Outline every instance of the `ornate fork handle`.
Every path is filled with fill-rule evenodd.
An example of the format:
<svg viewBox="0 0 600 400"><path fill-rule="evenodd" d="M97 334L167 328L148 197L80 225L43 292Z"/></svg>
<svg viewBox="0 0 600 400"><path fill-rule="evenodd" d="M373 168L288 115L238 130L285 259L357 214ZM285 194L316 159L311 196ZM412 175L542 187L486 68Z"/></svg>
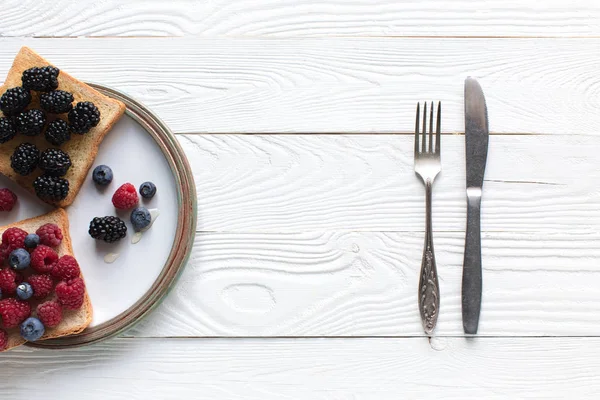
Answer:
<svg viewBox="0 0 600 400"><path fill-rule="evenodd" d="M439 312L439 285L436 266L433 243L432 226L432 180L425 181L426 197L426 225L425 242L419 284L419 308L425 333L431 334L436 324Z"/></svg>

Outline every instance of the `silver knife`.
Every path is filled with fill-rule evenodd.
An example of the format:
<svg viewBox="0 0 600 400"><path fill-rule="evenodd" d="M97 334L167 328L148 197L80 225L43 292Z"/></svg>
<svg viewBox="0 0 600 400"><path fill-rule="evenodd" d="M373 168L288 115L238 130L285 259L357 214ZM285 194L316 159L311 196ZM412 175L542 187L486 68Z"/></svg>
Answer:
<svg viewBox="0 0 600 400"><path fill-rule="evenodd" d="M489 135L487 109L483 92L480 85L474 78L468 77L465 82L464 94L465 98L465 133L466 155L467 219L465 247L462 282L462 315L464 332L468 334L476 334L478 329L482 294L482 273L480 219L480 211L483 181L487 156Z"/></svg>

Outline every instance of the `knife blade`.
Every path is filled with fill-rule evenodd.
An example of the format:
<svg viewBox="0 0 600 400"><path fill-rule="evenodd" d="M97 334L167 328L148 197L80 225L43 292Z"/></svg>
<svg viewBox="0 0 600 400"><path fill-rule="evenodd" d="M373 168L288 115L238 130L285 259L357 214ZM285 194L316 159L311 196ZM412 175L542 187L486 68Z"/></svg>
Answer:
<svg viewBox="0 0 600 400"><path fill-rule="evenodd" d="M462 315L464 332L468 334L476 334L478 329L482 294L482 271L481 248L480 212L483 182L487 157L489 136L487 109L484 95L480 85L474 78L468 77L465 81L464 93L465 109L466 180L467 202L467 219L462 284Z"/></svg>

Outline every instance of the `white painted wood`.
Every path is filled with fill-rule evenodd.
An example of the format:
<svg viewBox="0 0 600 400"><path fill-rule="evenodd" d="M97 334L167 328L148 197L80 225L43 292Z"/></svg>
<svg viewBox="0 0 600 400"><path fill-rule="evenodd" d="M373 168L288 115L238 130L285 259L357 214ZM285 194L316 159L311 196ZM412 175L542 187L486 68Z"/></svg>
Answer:
<svg viewBox="0 0 600 400"><path fill-rule="evenodd" d="M204 1L172 0L167 2L159 0L109 0L97 1L55 0L5 0L0 15L0 32L5 36L175 36L191 35L205 37L224 36L241 37L271 36L278 37L344 36L598 36L600 32L600 6L594 0L572 0L568 2L557 0L482 0L475 2L460 0L433 0L425 2L406 0L363 0L345 1L323 0L218 0Z"/></svg>
<svg viewBox="0 0 600 400"><path fill-rule="evenodd" d="M0 382L0 394L4 400L28 398L33 390L48 399L77 400L84 398L90 400L145 400L149 399L176 400L185 398L203 400L228 399L261 400L269 399L354 400L381 400L442 398L462 400L466 398L507 399L595 399L600 388L597 377L600 373L600 340L596 338L511 339L497 338L466 340L462 338L434 339L431 344L424 338L409 339L296 339L280 340L150 339L138 340L116 339L96 346L62 351L42 351L20 348L0 356L3 378Z"/></svg>
<svg viewBox="0 0 600 400"><path fill-rule="evenodd" d="M265 234L206 233L197 236L191 260L178 283L164 303L126 335L143 337L168 336L404 336L423 335L417 308L417 287L423 244L423 234L415 232L400 233L329 232L325 233ZM484 294L479 336L596 335L600 330L600 271L597 265L600 234L535 234L507 232L483 234ZM441 309L435 335L462 335L460 295L464 240L464 233L434 232L441 296Z"/></svg>
<svg viewBox="0 0 600 400"><path fill-rule="evenodd" d="M185 151L194 172L198 195L198 231L289 232L340 230L371 231L424 231L424 189L413 171L413 135L179 135L179 140ZM569 135L541 136L495 135L491 137L482 210L482 227L484 231L586 231L600 232L600 199L596 183L600 177L600 138ZM436 182L434 193L434 228L438 231L464 231L466 216L464 146L464 136L446 135L442 138L442 174Z"/></svg>
<svg viewBox="0 0 600 400"><path fill-rule="evenodd" d="M487 97L491 131L495 133L540 133L597 135L600 124L597 89L600 85L600 39L461 39L393 38L351 39L338 38L297 40L172 38L168 39L25 39L7 38L0 40L0 76L4 75L21 45L29 45L53 62L81 79L103 83L125 91L153 109L177 132L230 133L274 133L281 132L332 133L411 132L414 128L414 111L417 100L441 100L443 104L443 132L460 132L464 130L463 109L463 81L469 75L479 77Z"/></svg>

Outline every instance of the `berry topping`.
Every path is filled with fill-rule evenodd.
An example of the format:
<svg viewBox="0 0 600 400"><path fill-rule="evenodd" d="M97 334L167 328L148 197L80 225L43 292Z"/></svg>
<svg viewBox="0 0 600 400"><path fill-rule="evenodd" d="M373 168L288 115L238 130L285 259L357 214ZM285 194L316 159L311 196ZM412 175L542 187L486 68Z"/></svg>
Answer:
<svg viewBox="0 0 600 400"><path fill-rule="evenodd" d="M151 222L151 215L149 211L144 207L136 207L132 212L130 218L132 224L135 231L137 232L141 231L149 226Z"/></svg>
<svg viewBox="0 0 600 400"><path fill-rule="evenodd" d="M59 149L50 148L43 151L41 154L39 162L39 167L44 171L46 175L56 177L65 175L72 164L71 160L68 154L63 151Z"/></svg>
<svg viewBox="0 0 600 400"><path fill-rule="evenodd" d="M71 309L79 309L83 304L85 293L85 284L82 278L78 277L68 281L62 281L57 284L55 290L59 302L64 308Z"/></svg>
<svg viewBox="0 0 600 400"><path fill-rule="evenodd" d="M47 128L45 132L45 137L48 142L54 145L59 146L65 143L69 140L71 136L69 131L67 122L61 119L56 119L48 124Z"/></svg>
<svg viewBox="0 0 600 400"><path fill-rule="evenodd" d="M0 190L0 211L11 211L13 208L17 200L17 197L14 192L7 188L3 188L1 189Z"/></svg>
<svg viewBox="0 0 600 400"><path fill-rule="evenodd" d="M35 179L33 183L36 195L41 199L47 201L59 201L67 197L69 190L69 181L63 178L43 175Z"/></svg>
<svg viewBox="0 0 600 400"><path fill-rule="evenodd" d="M31 109L26 111L21 112L16 118L16 125L17 131L27 136L34 136L38 135L42 132L44 125L46 121L46 117L45 113L41 110L37 109Z"/></svg>
<svg viewBox="0 0 600 400"><path fill-rule="evenodd" d="M72 94L68 92L60 90L55 90L48 93L45 93L40 96L40 104L41 108L50 113L55 114L68 113L72 108L72 102L75 100Z"/></svg>
<svg viewBox="0 0 600 400"><path fill-rule="evenodd" d="M90 222L89 233L92 238L99 240L104 240L105 242L112 243L118 241L126 236L127 228L124 222L120 218L112 216L107 216L105 217L96 217Z"/></svg>
<svg viewBox="0 0 600 400"><path fill-rule="evenodd" d="M30 284L26 282L21 282L17 287L16 291L17 297L21 300L26 300L32 297L33 293L33 290Z"/></svg>
<svg viewBox="0 0 600 400"><path fill-rule="evenodd" d="M21 87L15 87L7 90L0 98L0 110L7 116L15 115L22 111L30 104L32 98L29 91Z"/></svg>
<svg viewBox="0 0 600 400"><path fill-rule="evenodd" d="M112 202L116 209L129 209L133 207L138 204L139 199L135 187L130 183L125 183L117 189L112 198Z"/></svg>
<svg viewBox="0 0 600 400"><path fill-rule="evenodd" d="M80 134L86 133L93 127L97 126L100 120L100 112L92 102L78 102L75 106L68 114L69 126L72 132Z"/></svg>
<svg viewBox="0 0 600 400"><path fill-rule="evenodd" d="M30 265L30 255L28 251L22 248L14 249L10 254L8 258L8 263L10 267L16 270L22 270L26 268Z"/></svg>
<svg viewBox="0 0 600 400"><path fill-rule="evenodd" d="M36 232L40 239L40 243L47 246L55 247L59 246L63 239L63 235L61 230L56 224L48 223L38 228Z"/></svg>
<svg viewBox="0 0 600 400"><path fill-rule="evenodd" d="M4 330L0 329L0 351L1 351L5 350L8 346L8 333Z"/></svg>
<svg viewBox="0 0 600 400"><path fill-rule="evenodd" d="M46 273L50 272L59 258L56 252L51 248L45 245L39 245L32 251L31 255L31 259L30 263L32 268L36 271L40 273Z"/></svg>
<svg viewBox="0 0 600 400"><path fill-rule="evenodd" d="M29 143L23 143L16 147L16 148L10 159L12 169L19 174L25 176L31 174L35 169L39 160L40 152L37 147L33 144Z"/></svg>
<svg viewBox="0 0 600 400"><path fill-rule="evenodd" d="M75 258L69 255L63 255L58 261L51 271L52 276L58 279L63 280L68 280L76 278L80 276L80 268Z"/></svg>
<svg viewBox="0 0 600 400"><path fill-rule="evenodd" d="M22 229L17 227L12 227L5 230L2 235L2 244L7 244L7 256L14 250L20 248L24 248L24 240L28 233Z"/></svg>
<svg viewBox="0 0 600 400"><path fill-rule="evenodd" d="M0 289L4 295L15 295L18 284L21 283L22 279L21 275L14 271L8 268L0 270Z"/></svg>
<svg viewBox="0 0 600 400"><path fill-rule="evenodd" d="M47 301L37 306L36 312L37 316L43 324L47 327L55 327L61 322L62 318L62 309L59 303L55 301Z"/></svg>
<svg viewBox="0 0 600 400"><path fill-rule="evenodd" d="M110 167L103 165L98 165L93 171L93 176L92 174L93 181L99 185L105 186L111 183L113 179L113 173Z"/></svg>
<svg viewBox="0 0 600 400"><path fill-rule="evenodd" d="M40 320L34 317L29 317L25 321L21 323L20 331L22 338L28 341L35 341L41 338L44 334L45 330L44 326Z"/></svg>
<svg viewBox="0 0 600 400"><path fill-rule="evenodd" d="M25 248L32 249L36 248L40 243L40 237L36 234L28 234L25 238L24 242Z"/></svg>
<svg viewBox="0 0 600 400"><path fill-rule="evenodd" d="M28 302L21 301L14 298L8 298L6 299L0 300L0 318L4 327L8 329L13 328L17 326L29 317L31 313L31 309Z"/></svg>
<svg viewBox="0 0 600 400"><path fill-rule="evenodd" d="M17 132L15 123L12 119L4 117L0 118L0 143L5 143L14 138Z"/></svg>
<svg viewBox="0 0 600 400"><path fill-rule="evenodd" d="M22 86L31 90L47 92L56 89L58 86L57 78L60 71L58 68L50 66L43 67L35 67L25 70L22 75Z"/></svg>
<svg viewBox="0 0 600 400"><path fill-rule="evenodd" d="M31 275L27 280L31 286L33 291L33 297L37 299L42 299L48 296L52 292L54 285L53 281L50 275L44 274L38 275Z"/></svg>
<svg viewBox="0 0 600 400"><path fill-rule="evenodd" d="M139 188L139 192L142 197L148 199L153 198L156 193L156 187L153 183L148 181L141 184Z"/></svg>

